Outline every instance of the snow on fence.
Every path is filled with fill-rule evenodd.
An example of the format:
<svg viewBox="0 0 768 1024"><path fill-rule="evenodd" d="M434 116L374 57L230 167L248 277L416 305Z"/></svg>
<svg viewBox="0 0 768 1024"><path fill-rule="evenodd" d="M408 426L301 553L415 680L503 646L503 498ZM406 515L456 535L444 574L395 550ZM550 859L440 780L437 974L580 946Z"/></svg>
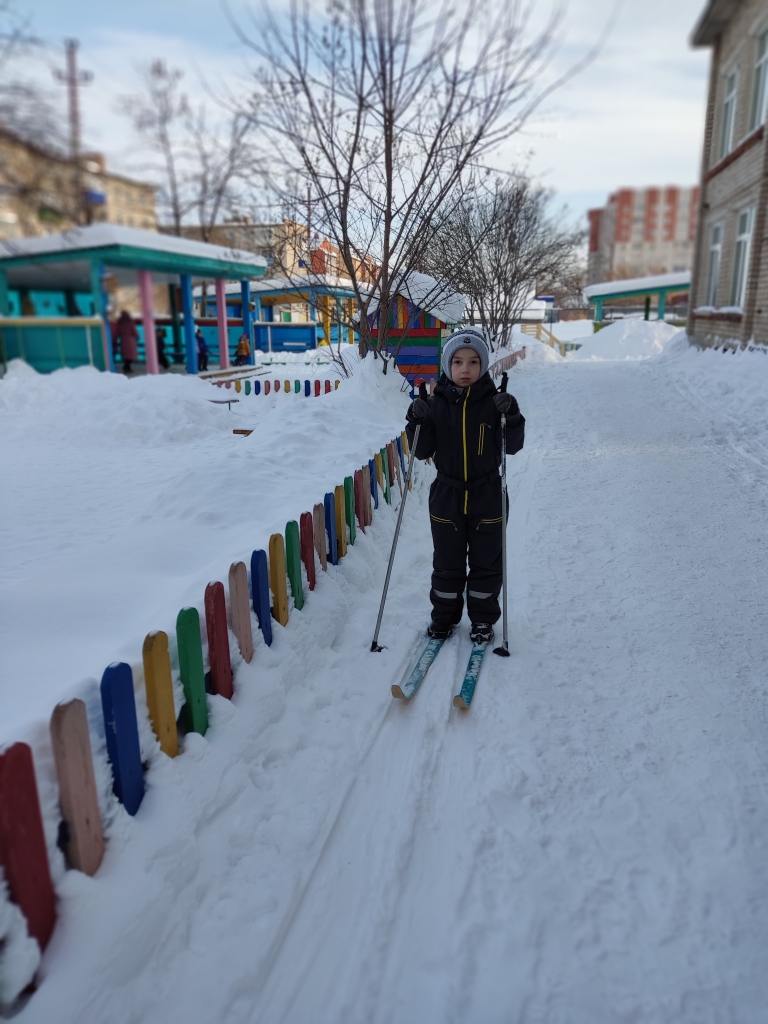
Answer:
<svg viewBox="0 0 768 1024"><path fill-rule="evenodd" d="M305 397L318 396L322 393L327 394L339 388L340 379L331 380L327 379L323 381L315 379L313 383L308 380L303 381L303 389L301 380L275 380L255 381L235 379L235 380L218 381L212 382L218 387L233 388L238 393L243 393L247 396L251 394L258 395L262 393L268 395L272 391L299 394L303 391Z"/></svg>
<svg viewBox="0 0 768 1024"><path fill-rule="evenodd" d="M255 549L250 556L250 588L245 562L232 563L228 575L231 627L243 659L249 663L254 656L251 605L266 644L272 645L272 617L284 626L289 620L289 588L296 613L304 607L304 568L308 592L315 590L317 566L327 572L328 562L336 566L356 540L358 527L364 534L381 499L390 505L395 486L403 494L408 443L404 431L331 491L317 504L268 540L269 553ZM233 689L224 583L218 581L207 584L203 600L209 669L206 675L199 612L194 606L181 609L176 620L177 666L185 700L176 719L168 635L163 630L148 633L142 649L147 705L151 726L163 752L173 758L179 754L178 729L205 735L208 725L206 691L232 699ZM28 931L44 951L56 925L56 907L31 748L19 741L0 754L0 860L11 897L26 918ZM59 840L68 867L94 876L101 863L105 847L84 701L75 699L56 705L50 725L61 812ZM115 794L130 815L137 813L145 792L132 669L125 662L108 665L103 674L100 688L107 747Z"/></svg>
<svg viewBox="0 0 768 1024"><path fill-rule="evenodd" d="M492 377L498 377L504 372L513 367L519 359L525 359L526 355L526 347L524 346L519 350L497 360L490 366L489 371Z"/></svg>

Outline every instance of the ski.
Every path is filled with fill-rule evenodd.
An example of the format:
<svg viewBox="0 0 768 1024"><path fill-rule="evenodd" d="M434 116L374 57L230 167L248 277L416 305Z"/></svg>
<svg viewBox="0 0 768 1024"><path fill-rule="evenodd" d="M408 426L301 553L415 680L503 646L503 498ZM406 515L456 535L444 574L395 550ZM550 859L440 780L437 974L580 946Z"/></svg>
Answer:
<svg viewBox="0 0 768 1024"><path fill-rule="evenodd" d="M407 700L413 697L424 678L429 668L435 659L445 641L441 639L430 638L424 647L414 667L406 677L401 684L392 684L391 689L393 697Z"/></svg>
<svg viewBox="0 0 768 1024"><path fill-rule="evenodd" d="M483 659L488 643L484 643L474 643L470 655L461 688L460 693L454 696L453 701L454 708L469 709L473 697Z"/></svg>

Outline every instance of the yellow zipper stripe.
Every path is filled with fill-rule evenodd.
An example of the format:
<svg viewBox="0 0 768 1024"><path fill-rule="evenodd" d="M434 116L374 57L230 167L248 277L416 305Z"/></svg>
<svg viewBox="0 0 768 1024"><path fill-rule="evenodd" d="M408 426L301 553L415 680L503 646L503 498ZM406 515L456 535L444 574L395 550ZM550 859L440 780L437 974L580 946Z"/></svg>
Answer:
<svg viewBox="0 0 768 1024"><path fill-rule="evenodd" d="M447 523L454 525L452 520L440 517L430 514L430 517L434 520L438 522Z"/></svg>
<svg viewBox="0 0 768 1024"><path fill-rule="evenodd" d="M464 479L466 484L468 476L468 461L467 448L466 425L466 408L468 398L471 388L468 386L463 406L462 422L463 436L464 471ZM468 489L465 490L464 514L467 514L468 502Z"/></svg>
<svg viewBox="0 0 768 1024"><path fill-rule="evenodd" d="M486 523L490 524L500 522L502 521L502 517L498 517L493 519L481 519L479 524Z"/></svg>

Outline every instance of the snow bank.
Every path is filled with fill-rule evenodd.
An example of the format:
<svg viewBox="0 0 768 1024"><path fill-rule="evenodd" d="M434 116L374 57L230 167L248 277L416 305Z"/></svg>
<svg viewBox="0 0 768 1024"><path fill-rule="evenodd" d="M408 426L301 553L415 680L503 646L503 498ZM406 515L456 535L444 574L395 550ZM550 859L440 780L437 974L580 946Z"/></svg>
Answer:
<svg viewBox="0 0 768 1024"><path fill-rule="evenodd" d="M678 387L698 404L707 409L714 420L723 420L731 432L737 430L739 435L752 443L756 440L761 446L767 443L765 410L768 406L768 349L729 350L700 349L688 344L685 332L681 331L665 349L663 358L666 371L672 375Z"/></svg>
<svg viewBox="0 0 768 1024"><path fill-rule="evenodd" d="M592 336L584 339L582 347L567 355L568 359L577 361L592 360L629 360L646 359L660 354L664 349L666 344L677 334L679 329L663 322L625 319L604 328Z"/></svg>

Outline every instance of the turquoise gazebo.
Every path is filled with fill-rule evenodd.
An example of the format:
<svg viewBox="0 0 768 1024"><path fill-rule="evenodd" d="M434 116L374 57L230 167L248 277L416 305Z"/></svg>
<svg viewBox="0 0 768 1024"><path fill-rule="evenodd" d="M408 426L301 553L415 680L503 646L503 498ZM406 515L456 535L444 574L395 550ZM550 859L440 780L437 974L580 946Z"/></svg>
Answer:
<svg viewBox="0 0 768 1024"><path fill-rule="evenodd" d="M21 357L43 373L65 366L91 365L104 370L115 370L107 319L107 285L139 287L147 374L159 373L153 306L153 287L168 285L173 333L183 332L187 371L198 371L192 293L194 284L214 281L218 304L217 318L220 366L224 368L230 365L225 293L226 281L239 281L243 300L242 329L253 340L250 281L265 274L268 261L253 253L118 225L100 224L71 230L62 234L0 242L0 327L6 359ZM180 293L181 311L175 297Z"/></svg>
<svg viewBox="0 0 768 1024"><path fill-rule="evenodd" d="M648 319L651 299L656 298L658 320L664 320L669 295L690 292L691 271L684 271L646 277L598 283L584 287L584 295L595 308L594 318L597 323L603 319L603 306L613 301L629 299L646 300L646 319Z"/></svg>

